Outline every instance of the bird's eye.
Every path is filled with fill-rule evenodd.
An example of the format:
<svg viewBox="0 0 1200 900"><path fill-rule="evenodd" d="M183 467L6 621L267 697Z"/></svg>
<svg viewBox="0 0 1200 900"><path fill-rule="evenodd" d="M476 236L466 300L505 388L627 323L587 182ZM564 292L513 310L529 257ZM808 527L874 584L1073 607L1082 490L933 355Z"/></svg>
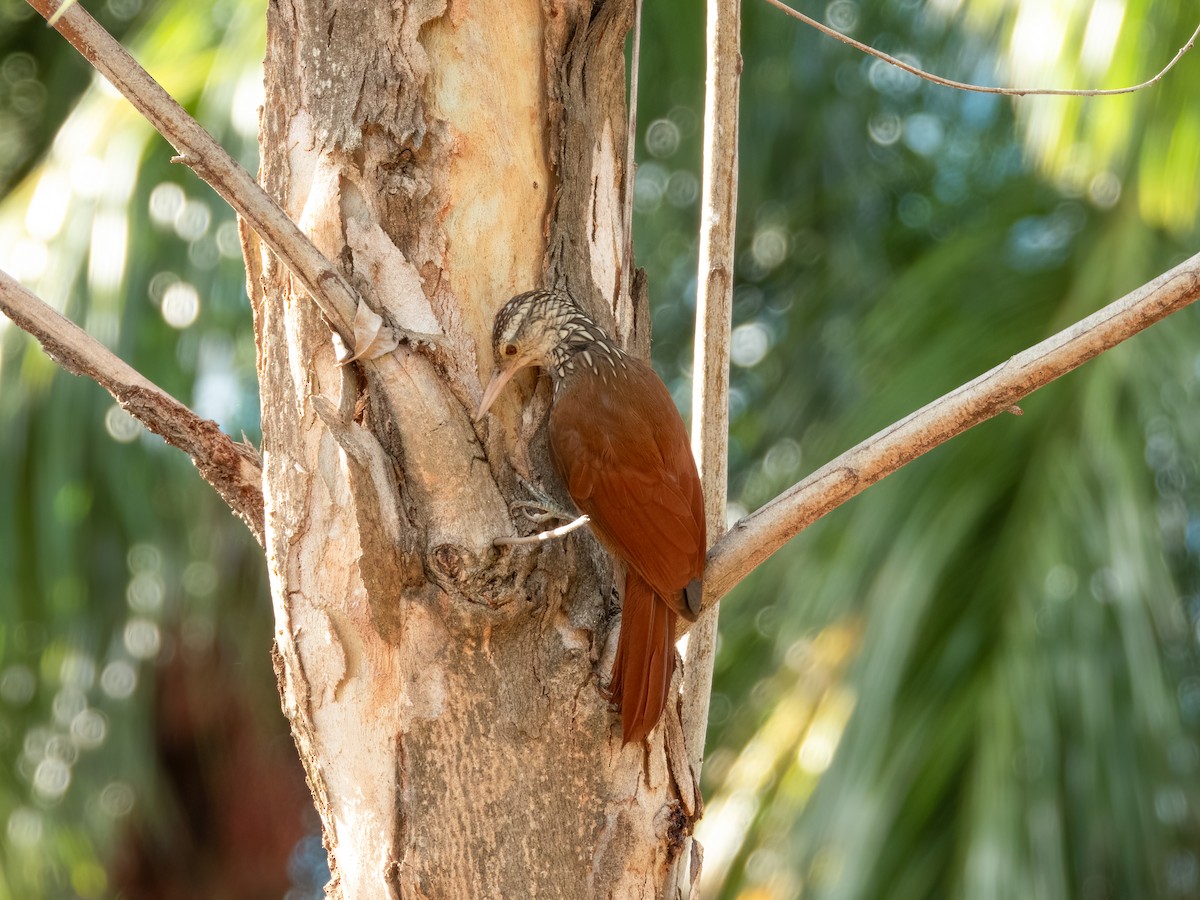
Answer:
<svg viewBox="0 0 1200 900"><path fill-rule="evenodd" d="M510 357L514 356L518 353L517 348L513 343L505 344L502 351L505 356Z"/></svg>

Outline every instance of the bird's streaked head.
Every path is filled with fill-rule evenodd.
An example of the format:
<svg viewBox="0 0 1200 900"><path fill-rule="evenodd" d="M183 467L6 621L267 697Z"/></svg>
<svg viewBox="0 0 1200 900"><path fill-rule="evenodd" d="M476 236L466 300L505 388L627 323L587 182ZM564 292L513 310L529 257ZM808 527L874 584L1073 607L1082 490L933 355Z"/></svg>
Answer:
<svg viewBox="0 0 1200 900"><path fill-rule="evenodd" d="M496 315L492 338L496 367L486 388L475 419L479 421L515 374L525 367L540 366L552 372L558 372L576 347L608 339L567 292L554 290L535 290L518 295L509 300Z"/></svg>

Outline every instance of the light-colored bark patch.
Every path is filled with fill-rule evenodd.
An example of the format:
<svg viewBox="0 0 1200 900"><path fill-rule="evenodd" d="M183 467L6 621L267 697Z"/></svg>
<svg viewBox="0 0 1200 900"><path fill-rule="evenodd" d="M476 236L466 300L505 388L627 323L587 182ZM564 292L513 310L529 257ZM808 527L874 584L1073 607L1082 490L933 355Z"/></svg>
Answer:
<svg viewBox="0 0 1200 900"><path fill-rule="evenodd" d="M593 280L604 296L615 299L620 289L620 274L624 241L624 222L621 184L613 138L611 121L605 120L599 141L594 150L592 158L592 175L594 187L589 210L589 218L591 223L589 260Z"/></svg>
<svg viewBox="0 0 1200 900"><path fill-rule="evenodd" d="M369 282L380 305L396 323L412 331L426 333L442 332L442 325L435 316L423 288L421 275L413 264L409 262L378 224L349 217L346 222L346 242L353 252L356 271Z"/></svg>

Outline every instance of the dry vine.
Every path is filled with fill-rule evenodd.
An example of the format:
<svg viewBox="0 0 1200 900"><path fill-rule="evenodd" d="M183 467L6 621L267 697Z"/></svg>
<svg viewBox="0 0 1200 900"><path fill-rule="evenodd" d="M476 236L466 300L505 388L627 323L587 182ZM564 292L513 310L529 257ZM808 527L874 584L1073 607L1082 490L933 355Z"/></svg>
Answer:
<svg viewBox="0 0 1200 900"><path fill-rule="evenodd" d="M1199 24L1190 37L1165 67L1150 79L1132 86L1110 89L1015 88L1007 87L984 86L961 82L935 75L857 40L798 11L779 0L766 0L767 3L824 34L929 82L965 91L1015 96L1108 96L1132 93L1153 85L1160 81L1194 45L1200 34Z"/></svg>

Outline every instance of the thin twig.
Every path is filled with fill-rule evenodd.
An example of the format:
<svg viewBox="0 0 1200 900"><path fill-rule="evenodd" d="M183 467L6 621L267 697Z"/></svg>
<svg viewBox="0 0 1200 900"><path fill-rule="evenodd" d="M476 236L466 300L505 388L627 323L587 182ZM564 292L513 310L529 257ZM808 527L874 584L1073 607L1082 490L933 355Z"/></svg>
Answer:
<svg viewBox="0 0 1200 900"><path fill-rule="evenodd" d="M633 299L633 252L632 219L636 171L636 142L642 8L642 0L634 0L634 13L627 129L627 140L623 192L623 228L624 244L622 252L621 273L622 284Z"/></svg>
<svg viewBox="0 0 1200 900"><path fill-rule="evenodd" d="M1199 253L1117 301L958 388L871 437L819 469L734 526L709 552L705 583L705 604L713 603L803 529L887 475L966 430L1001 413L1012 411L1018 400L1200 298L1200 257Z"/></svg>
<svg viewBox="0 0 1200 900"><path fill-rule="evenodd" d="M213 422L202 418L152 382L4 272L0 270L0 311L40 342L46 353L68 372L91 379L106 389L124 410L165 441L189 454L201 475L248 526L261 545L264 540L264 516L261 466L252 447L235 442Z"/></svg>
<svg viewBox="0 0 1200 900"><path fill-rule="evenodd" d="M586 515L581 515L568 523L533 535L522 537L503 537L497 538L492 542L496 546L510 546L534 544L560 538L589 523L591 519Z"/></svg>
<svg viewBox="0 0 1200 900"><path fill-rule="evenodd" d="M1163 78L1194 45L1200 35L1200 24L1188 40L1165 67L1149 80L1133 86L1111 89L1011 88L975 85L944 78L930 73L854 39L800 12L778 0L765 0L771 5L822 33L927 81L944 86L966 91L1015 96L1042 95L1069 96L1109 96L1135 92L1155 84Z"/></svg>
<svg viewBox="0 0 1200 900"><path fill-rule="evenodd" d="M61 13L53 25L178 151L177 161L184 162L212 187L245 220L289 270L300 281L347 346L354 347L353 324L361 299L355 289L239 163L201 126L130 56L126 50L76 2L63 12L56 0L27 0L47 20ZM413 334L393 327L393 334L400 342L426 347L434 342L430 336Z"/></svg>
<svg viewBox="0 0 1200 900"><path fill-rule="evenodd" d="M692 398L692 443L702 479L709 546L725 531L729 419L729 353L732 311L738 160L739 88L741 71L739 0L708 0L707 11L706 91L703 136L703 170ZM717 609L706 603L707 611L689 631L684 675L682 720L690 770L698 784L706 734L717 633Z"/></svg>

